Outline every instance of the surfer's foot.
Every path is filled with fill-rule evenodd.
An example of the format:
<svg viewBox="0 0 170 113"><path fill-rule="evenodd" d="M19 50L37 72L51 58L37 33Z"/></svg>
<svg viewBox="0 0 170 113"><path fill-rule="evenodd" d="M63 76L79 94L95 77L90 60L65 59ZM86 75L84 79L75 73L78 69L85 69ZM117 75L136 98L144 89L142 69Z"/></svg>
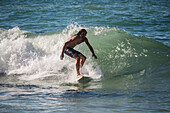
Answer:
<svg viewBox="0 0 170 113"><path fill-rule="evenodd" d="M79 77L77 78L84 76L80 74L76 76Z"/></svg>

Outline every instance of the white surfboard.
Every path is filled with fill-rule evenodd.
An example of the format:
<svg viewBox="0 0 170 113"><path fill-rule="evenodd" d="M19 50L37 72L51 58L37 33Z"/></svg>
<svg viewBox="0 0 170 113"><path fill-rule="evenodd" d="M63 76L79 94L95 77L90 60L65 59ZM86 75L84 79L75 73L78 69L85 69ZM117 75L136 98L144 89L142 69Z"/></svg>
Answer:
<svg viewBox="0 0 170 113"><path fill-rule="evenodd" d="M77 77L77 81L80 83L84 83L83 84L90 82L92 79L92 78L86 75L80 75Z"/></svg>

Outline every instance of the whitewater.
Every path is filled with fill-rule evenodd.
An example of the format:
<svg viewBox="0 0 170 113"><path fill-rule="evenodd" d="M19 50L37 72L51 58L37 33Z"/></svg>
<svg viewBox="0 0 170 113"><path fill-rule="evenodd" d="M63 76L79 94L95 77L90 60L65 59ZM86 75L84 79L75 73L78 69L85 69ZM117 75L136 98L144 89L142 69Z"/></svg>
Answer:
<svg viewBox="0 0 170 113"><path fill-rule="evenodd" d="M18 26L12 29L2 31L1 36L2 36L0 49L1 55L1 73L4 73L8 75L20 75L19 79L21 80L25 80L27 81L37 79L42 79L50 76L54 76L58 78L59 79L55 82L61 83L65 81L66 79L69 80L76 80L75 65L75 60L68 57L66 57L64 61L60 61L59 57L61 53L62 47L65 41L72 35L77 32L80 28L69 28L69 25L68 28L64 30L57 33L39 34L39 35L29 32L20 30ZM86 67L85 65L82 71L85 71L82 73L87 73L93 78L100 78L102 75L99 68L94 69L92 68L93 64L89 58L89 64L88 62Z"/></svg>

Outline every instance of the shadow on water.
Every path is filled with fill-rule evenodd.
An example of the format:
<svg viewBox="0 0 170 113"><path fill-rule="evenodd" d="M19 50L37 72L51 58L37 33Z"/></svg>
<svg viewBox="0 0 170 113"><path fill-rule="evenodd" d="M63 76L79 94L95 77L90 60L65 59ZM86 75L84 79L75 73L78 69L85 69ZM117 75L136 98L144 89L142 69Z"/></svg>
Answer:
<svg viewBox="0 0 170 113"><path fill-rule="evenodd" d="M87 88L91 86L91 83L89 82L80 82L82 83L77 82L75 83L63 83L62 86L70 86L71 88L72 89L67 89L66 92L83 92L87 89L89 89ZM91 82L92 82L92 81L91 80Z"/></svg>

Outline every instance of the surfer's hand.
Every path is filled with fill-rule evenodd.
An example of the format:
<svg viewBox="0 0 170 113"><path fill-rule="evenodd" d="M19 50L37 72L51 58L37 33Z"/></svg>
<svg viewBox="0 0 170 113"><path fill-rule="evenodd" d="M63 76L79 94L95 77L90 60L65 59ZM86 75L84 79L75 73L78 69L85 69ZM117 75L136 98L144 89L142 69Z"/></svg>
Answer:
<svg viewBox="0 0 170 113"><path fill-rule="evenodd" d="M93 57L96 59L97 59L97 57L94 53L92 56Z"/></svg>
<svg viewBox="0 0 170 113"><path fill-rule="evenodd" d="M63 60L64 56L64 54L61 54L60 59Z"/></svg>

